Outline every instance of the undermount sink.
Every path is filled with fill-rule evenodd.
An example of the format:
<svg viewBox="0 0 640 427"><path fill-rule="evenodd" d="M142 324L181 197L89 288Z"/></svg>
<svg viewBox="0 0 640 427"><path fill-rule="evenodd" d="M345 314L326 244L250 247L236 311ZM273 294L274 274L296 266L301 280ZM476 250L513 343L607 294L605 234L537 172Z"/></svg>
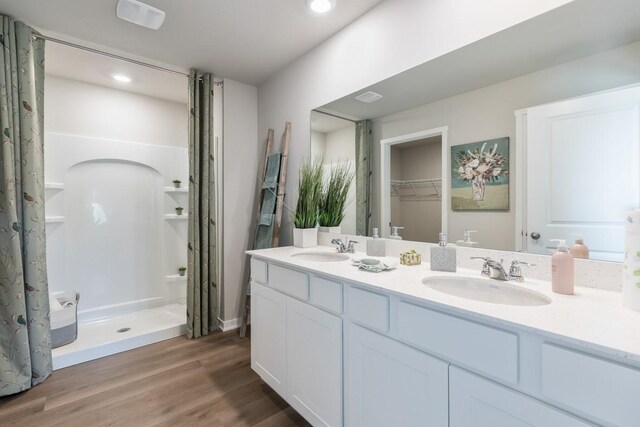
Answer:
<svg viewBox="0 0 640 427"><path fill-rule="evenodd" d="M441 277L429 277L422 280L423 283L434 290L467 299L498 304L521 306L538 306L550 304L552 299L538 292L522 288L513 282L501 282L489 279L478 279L467 277L439 276Z"/></svg>
<svg viewBox="0 0 640 427"><path fill-rule="evenodd" d="M334 252L324 252L319 251L315 252L301 252L292 254L291 257L306 261L323 262L336 262L345 261L350 259L350 255Z"/></svg>

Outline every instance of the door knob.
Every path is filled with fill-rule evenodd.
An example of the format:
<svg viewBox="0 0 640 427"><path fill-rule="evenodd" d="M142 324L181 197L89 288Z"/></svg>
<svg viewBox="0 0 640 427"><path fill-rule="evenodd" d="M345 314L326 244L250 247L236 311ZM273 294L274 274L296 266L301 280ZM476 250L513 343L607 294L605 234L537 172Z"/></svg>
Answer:
<svg viewBox="0 0 640 427"><path fill-rule="evenodd" d="M530 236L533 240L537 240L540 239L541 235L539 232L532 232L531 234L530 232Z"/></svg>

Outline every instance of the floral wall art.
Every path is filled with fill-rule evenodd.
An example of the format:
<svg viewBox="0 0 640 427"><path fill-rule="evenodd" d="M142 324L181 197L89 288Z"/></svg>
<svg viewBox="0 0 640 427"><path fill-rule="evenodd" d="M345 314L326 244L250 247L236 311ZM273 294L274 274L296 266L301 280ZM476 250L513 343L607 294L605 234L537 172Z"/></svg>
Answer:
<svg viewBox="0 0 640 427"><path fill-rule="evenodd" d="M509 210L509 137L495 139L453 146L451 148L451 204L452 210Z"/></svg>

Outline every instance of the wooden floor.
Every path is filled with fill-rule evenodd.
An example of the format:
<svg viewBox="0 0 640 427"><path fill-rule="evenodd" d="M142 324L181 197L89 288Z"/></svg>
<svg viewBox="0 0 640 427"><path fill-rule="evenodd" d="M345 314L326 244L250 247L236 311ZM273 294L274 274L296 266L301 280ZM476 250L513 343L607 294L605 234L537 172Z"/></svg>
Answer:
<svg viewBox="0 0 640 427"><path fill-rule="evenodd" d="M181 337L56 371L44 383L18 395L0 398L0 425L37 426L80 426L84 427L109 426L256 426L266 427L309 426L303 419L250 369L250 339L238 339L236 331L226 333L220 333L197 340L191 340Z"/></svg>

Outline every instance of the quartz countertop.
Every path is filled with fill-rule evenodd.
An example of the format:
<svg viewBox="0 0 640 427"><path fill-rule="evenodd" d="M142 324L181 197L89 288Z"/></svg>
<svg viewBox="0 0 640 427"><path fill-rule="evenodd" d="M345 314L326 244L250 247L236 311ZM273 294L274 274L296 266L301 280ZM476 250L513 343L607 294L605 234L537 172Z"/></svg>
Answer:
<svg viewBox="0 0 640 427"><path fill-rule="evenodd" d="M351 264L350 260L335 262L318 262L301 260L290 255L304 251L313 252L321 251L336 252L332 247L319 247L304 249L293 247L280 247L246 252L251 256L319 274L362 286L386 291L399 296L416 300L427 306L451 313L535 332L577 345L581 345L596 351L601 351L612 357L623 359L640 367L640 314L623 306L621 293L577 286L574 295L562 295L551 292L551 283L547 281L528 279L524 270L525 279L523 283L507 282L511 285L536 291L552 299L551 304L539 306L518 306L489 303L462 298L437 291L423 284L423 278L434 276L464 276L487 280L492 280L481 276L479 268L475 270L460 268L454 273L431 271L428 262L417 266L399 266L395 269L379 273L373 273L361 270ZM353 256L364 257L363 253L357 253Z"/></svg>

